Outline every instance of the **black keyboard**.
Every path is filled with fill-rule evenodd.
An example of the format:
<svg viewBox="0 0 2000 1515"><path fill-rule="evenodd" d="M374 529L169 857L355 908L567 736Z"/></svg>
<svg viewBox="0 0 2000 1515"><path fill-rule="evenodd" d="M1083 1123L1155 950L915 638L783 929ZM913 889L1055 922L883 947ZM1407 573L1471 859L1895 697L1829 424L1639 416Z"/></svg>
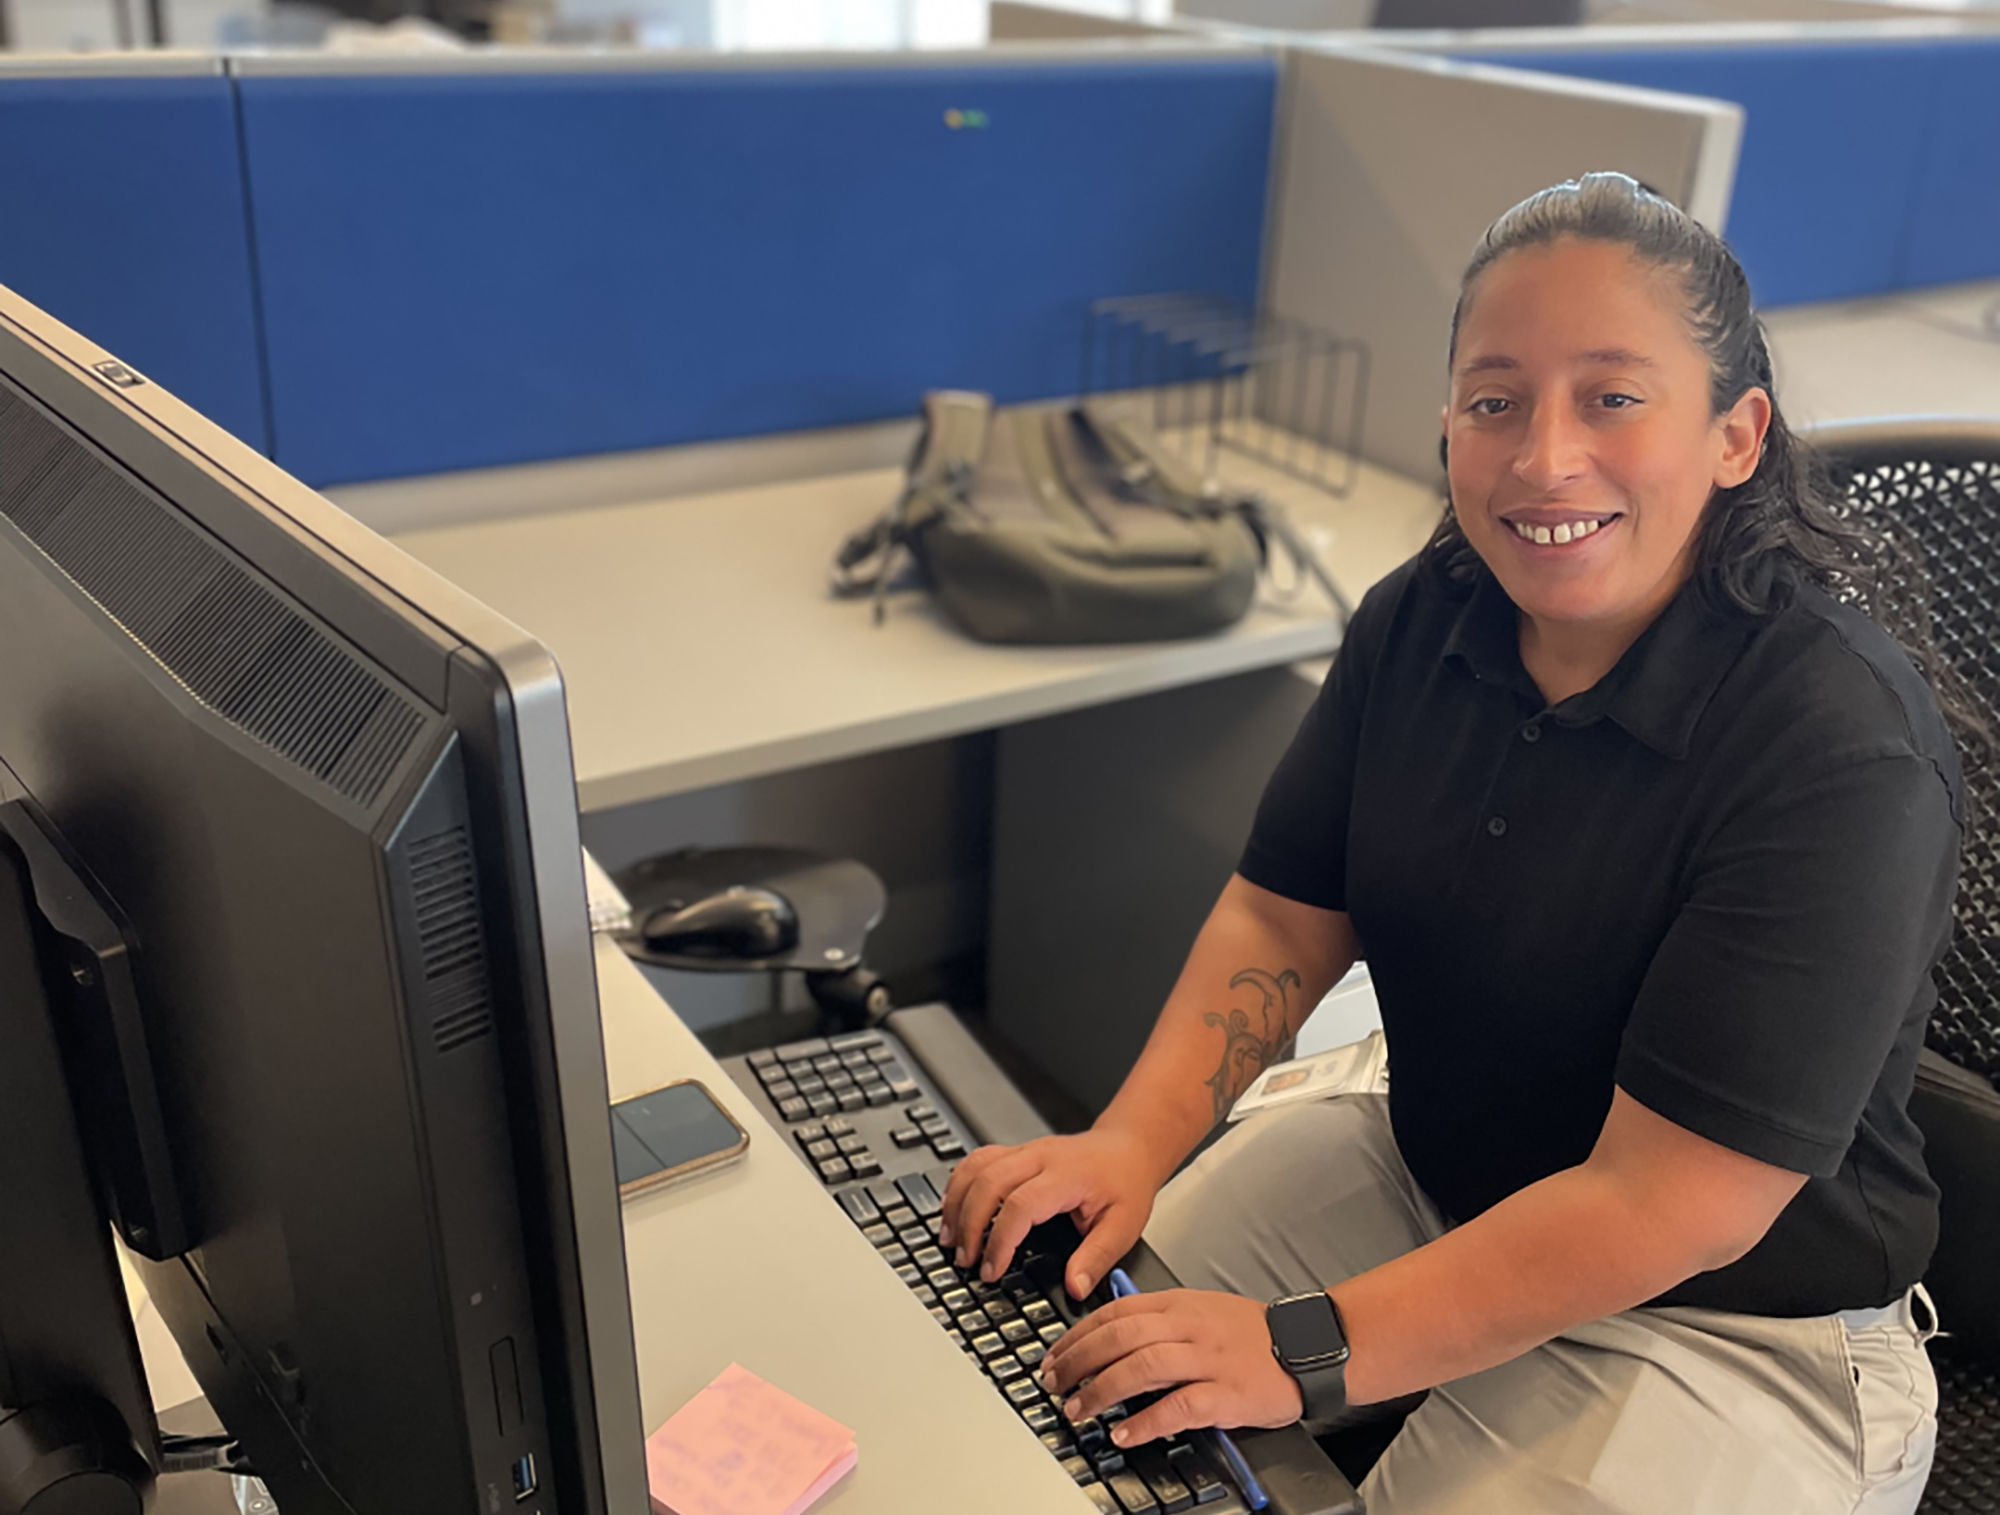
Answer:
<svg viewBox="0 0 2000 1515"><path fill-rule="evenodd" d="M992 1284L957 1269L936 1240L942 1194L957 1160L975 1143L965 1124L891 1031L868 1031L801 1041L722 1062L771 1122L790 1133L795 1149L883 1258L1105 1515L1173 1515L1199 1507L1203 1515L1251 1515L1206 1432L1121 1451L1108 1438L1123 1408L1072 1427L1034 1377L1049 1344L1108 1296L1102 1289L1081 1304L1068 1298L1063 1269L1080 1236L1066 1216L1031 1231L1008 1273Z"/></svg>

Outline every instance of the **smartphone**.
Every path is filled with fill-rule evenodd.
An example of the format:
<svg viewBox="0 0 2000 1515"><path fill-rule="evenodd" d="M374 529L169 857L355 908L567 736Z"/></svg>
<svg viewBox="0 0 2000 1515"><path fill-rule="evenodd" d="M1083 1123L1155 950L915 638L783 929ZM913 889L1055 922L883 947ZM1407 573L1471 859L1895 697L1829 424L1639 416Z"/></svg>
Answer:
<svg viewBox="0 0 2000 1515"><path fill-rule="evenodd" d="M740 1158L748 1147L749 1135L698 1080L686 1079L611 1105L615 1171L622 1199L705 1172Z"/></svg>

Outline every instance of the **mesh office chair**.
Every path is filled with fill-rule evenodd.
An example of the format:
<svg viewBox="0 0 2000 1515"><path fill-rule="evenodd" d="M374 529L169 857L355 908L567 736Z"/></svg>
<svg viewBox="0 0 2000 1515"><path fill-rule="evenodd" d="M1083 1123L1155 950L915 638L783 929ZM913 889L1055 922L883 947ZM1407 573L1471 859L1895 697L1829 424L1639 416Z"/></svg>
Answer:
<svg viewBox="0 0 2000 1515"><path fill-rule="evenodd" d="M2000 763L1967 764L1970 816L1963 850L1954 941L1938 972L1940 997L1911 1109L1927 1140L1927 1161L1942 1191L1941 1238L1927 1281L1948 1333L1930 1344L1940 1383L1939 1445L1919 1515L2000 1515L2000 795ZM2000 738L2000 421L1906 420L1833 424L1808 433L1830 461L1849 508L1898 542L1927 581L1933 636L1981 714Z"/></svg>

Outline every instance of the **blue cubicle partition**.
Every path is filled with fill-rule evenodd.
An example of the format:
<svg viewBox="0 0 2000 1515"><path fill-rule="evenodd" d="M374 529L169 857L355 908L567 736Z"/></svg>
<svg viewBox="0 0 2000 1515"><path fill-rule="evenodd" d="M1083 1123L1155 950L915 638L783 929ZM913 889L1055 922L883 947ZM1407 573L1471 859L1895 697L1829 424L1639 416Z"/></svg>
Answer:
<svg viewBox="0 0 2000 1515"><path fill-rule="evenodd" d="M218 65L203 71L158 76L0 77L0 281L160 381L242 439L267 447L248 234L232 90Z"/></svg>
<svg viewBox="0 0 2000 1515"><path fill-rule="evenodd" d="M316 485L910 416L926 387L967 385L1014 401L1074 391L1086 304L1104 295L1198 288L1255 301L1277 78L1273 59L1255 55L1190 59L768 67L242 76L239 83L263 302L277 460Z"/></svg>
<svg viewBox="0 0 2000 1515"><path fill-rule="evenodd" d="M1746 108L1745 133L1727 233L1748 271L1760 306L1858 297L1936 283L2000 277L2000 37L1965 35L1947 39L1880 37L1785 44L1758 40L1694 45L1613 44L1458 55L1519 68L1731 100Z"/></svg>

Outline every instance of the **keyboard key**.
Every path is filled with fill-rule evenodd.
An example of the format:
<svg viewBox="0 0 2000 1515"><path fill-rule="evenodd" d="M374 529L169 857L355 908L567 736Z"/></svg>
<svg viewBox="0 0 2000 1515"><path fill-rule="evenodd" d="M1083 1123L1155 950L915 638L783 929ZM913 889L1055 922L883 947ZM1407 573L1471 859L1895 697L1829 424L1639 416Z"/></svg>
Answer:
<svg viewBox="0 0 2000 1515"><path fill-rule="evenodd" d="M763 1049L749 1054L746 1060L751 1067L760 1069L770 1066L779 1060L777 1052L772 1049Z"/></svg>
<svg viewBox="0 0 2000 1515"><path fill-rule="evenodd" d="M842 1208L856 1224L865 1225L876 1222L879 1212L872 1199L862 1190L848 1190L838 1196Z"/></svg>
<svg viewBox="0 0 2000 1515"><path fill-rule="evenodd" d="M854 1087L837 1090L835 1096L838 1108L843 1111L851 1113L864 1108L867 1102L862 1092Z"/></svg>
<svg viewBox="0 0 2000 1515"><path fill-rule="evenodd" d="M855 1178L863 1178L878 1175L883 1171L881 1163L869 1152L865 1149L850 1156L849 1161Z"/></svg>
<svg viewBox="0 0 2000 1515"><path fill-rule="evenodd" d="M988 1333L992 1331L992 1323L983 1310L974 1307L955 1314L955 1322L969 1337Z"/></svg>
<svg viewBox="0 0 2000 1515"><path fill-rule="evenodd" d="M949 1123L940 1116L917 1121L918 1130L927 1137L935 1138L954 1134Z"/></svg>
<svg viewBox="0 0 2000 1515"><path fill-rule="evenodd" d="M946 1266L946 1260L943 1253L935 1247L923 1247L914 1252L913 1261L920 1267L928 1271Z"/></svg>
<svg viewBox="0 0 2000 1515"><path fill-rule="evenodd" d="M794 1097L777 1102L777 1109L781 1117L788 1122L796 1122L806 1119L811 1112L806 1100Z"/></svg>
<svg viewBox="0 0 2000 1515"><path fill-rule="evenodd" d="M1038 1328L1058 1322L1057 1312L1044 1300L1035 1300L1022 1307L1021 1313L1030 1324Z"/></svg>
<svg viewBox="0 0 2000 1515"><path fill-rule="evenodd" d="M823 1074L827 1087L835 1091L853 1087L856 1081L850 1070L837 1066Z"/></svg>
<svg viewBox="0 0 2000 1515"><path fill-rule="evenodd" d="M864 1050L871 1047L882 1045L881 1033L870 1030L842 1034L829 1039L829 1050L840 1053L856 1050Z"/></svg>
<svg viewBox="0 0 2000 1515"><path fill-rule="evenodd" d="M837 1101L830 1095L821 1094L808 1097L806 1102L811 1114L818 1116L824 1116L833 1113L837 1108Z"/></svg>
<svg viewBox="0 0 2000 1515"><path fill-rule="evenodd" d="M1053 1407L1044 1402L1029 1405L1021 1410L1021 1416L1031 1429L1040 1434L1054 1429L1060 1425L1060 1417Z"/></svg>
<svg viewBox="0 0 2000 1515"><path fill-rule="evenodd" d="M885 1246L894 1244L894 1234L887 1225L878 1221L865 1227L862 1234L871 1244L879 1249ZM858 1195L865 1198L865 1191L851 1190L843 1192L840 1197L844 1203L850 1196Z"/></svg>
<svg viewBox="0 0 2000 1515"><path fill-rule="evenodd" d="M1095 1504L1100 1515L1122 1515L1121 1508L1108 1488L1100 1482L1093 1482L1081 1486L1083 1491Z"/></svg>
<svg viewBox="0 0 2000 1515"><path fill-rule="evenodd" d="M1007 1384L1003 1391L1008 1399L1019 1409L1042 1401L1041 1392L1038 1385L1030 1378L1020 1377Z"/></svg>
<svg viewBox="0 0 2000 1515"><path fill-rule="evenodd" d="M943 1329L949 1330L952 1324L950 1314L940 1305L929 1306L929 1312L936 1323Z"/></svg>
<svg viewBox="0 0 2000 1515"><path fill-rule="evenodd" d="M1167 1515L1179 1515L1193 1507L1195 1501L1191 1490L1171 1468L1165 1451L1156 1444L1133 1448L1128 1457L1133 1470L1138 1473Z"/></svg>
<svg viewBox="0 0 2000 1515"><path fill-rule="evenodd" d="M930 1239L927 1231L915 1224L913 1219L896 1232L897 1239L904 1245L913 1249L920 1248L928 1245ZM908 1216L908 1211L902 1211L904 1215Z"/></svg>
<svg viewBox="0 0 2000 1515"><path fill-rule="evenodd" d="M1104 1485L1110 1488L1127 1515L1156 1515L1160 1506L1143 1481L1135 1474L1128 1470L1112 1474L1110 1478L1104 1480Z"/></svg>
<svg viewBox="0 0 2000 1515"><path fill-rule="evenodd" d="M909 1287L913 1289L922 1286L924 1282L922 1274L914 1266L904 1265L896 1269L897 1276Z"/></svg>
<svg viewBox="0 0 2000 1515"><path fill-rule="evenodd" d="M810 1100L813 1095L827 1093L827 1086L824 1080L816 1076L807 1076L796 1080L796 1093Z"/></svg>
<svg viewBox="0 0 2000 1515"><path fill-rule="evenodd" d="M810 1038L778 1046L775 1050L777 1057L783 1061L793 1061L827 1054L830 1050L829 1042L822 1038Z"/></svg>
<svg viewBox="0 0 2000 1515"><path fill-rule="evenodd" d="M966 1151L964 1144L955 1136L932 1139L931 1148L934 1154L941 1158L955 1158L964 1156Z"/></svg>
<svg viewBox="0 0 2000 1515"><path fill-rule="evenodd" d="M927 1285L922 1285L912 1291L920 1302L927 1308L935 1307L938 1303L938 1297L935 1291Z"/></svg>
<svg viewBox="0 0 2000 1515"><path fill-rule="evenodd" d="M885 1183L870 1186L869 1191L879 1204L884 1204L879 1190L886 1187L890 1188L896 1197L884 1206L884 1220L899 1231L916 1227L918 1223L916 1214L901 1200L900 1191L893 1190L893 1185ZM923 1245L921 1241L914 1245Z"/></svg>
<svg viewBox="0 0 2000 1515"><path fill-rule="evenodd" d="M1039 1438L1044 1446L1056 1457L1061 1458L1074 1455L1075 1450L1073 1442L1062 1430L1041 1434Z"/></svg>
<svg viewBox="0 0 2000 1515"><path fill-rule="evenodd" d="M1059 1322L1039 1327L1037 1333L1043 1343L1051 1346L1065 1334L1066 1328Z"/></svg>
<svg viewBox="0 0 2000 1515"><path fill-rule="evenodd" d="M1125 1456L1121 1453L1107 1448L1096 1455L1092 1460L1096 1470L1101 1477L1109 1477L1112 1473L1124 1470L1127 1465Z"/></svg>
<svg viewBox="0 0 2000 1515"><path fill-rule="evenodd" d="M1046 1355L1046 1348L1038 1341L1031 1341L1016 1347L1015 1352L1017 1359L1030 1369L1038 1367Z"/></svg>
<svg viewBox="0 0 2000 1515"><path fill-rule="evenodd" d="M941 1292L955 1286L958 1281L957 1273L947 1267L942 1267L925 1274L926 1281L934 1288Z"/></svg>
<svg viewBox="0 0 2000 1515"><path fill-rule="evenodd" d="M830 1185L851 1180L853 1176L850 1166L844 1159L833 1157L818 1162L817 1167L824 1183Z"/></svg>
<svg viewBox="0 0 2000 1515"><path fill-rule="evenodd" d="M914 1122L935 1118L938 1113L934 1106L926 1102L920 1102L911 1105L907 1113L910 1120Z"/></svg>
<svg viewBox="0 0 2000 1515"><path fill-rule="evenodd" d="M988 1371L996 1382L1005 1383L1024 1377L1026 1371L1010 1353L1009 1355L993 1359L988 1363Z"/></svg>
<svg viewBox="0 0 2000 1515"><path fill-rule="evenodd" d="M938 1237L941 1233L943 1223L941 1214L923 1218L921 1223L929 1230L933 1237Z"/></svg>
<svg viewBox="0 0 2000 1515"><path fill-rule="evenodd" d="M869 1186L869 1191L881 1207L886 1211L902 1204L900 1193L891 1183L884 1181Z"/></svg>
<svg viewBox="0 0 2000 1515"><path fill-rule="evenodd" d="M1208 1504L1227 1497L1230 1488L1215 1465L1198 1447L1184 1445L1173 1448L1169 1455L1170 1465L1190 1490L1197 1505Z"/></svg>
<svg viewBox="0 0 2000 1515"><path fill-rule="evenodd" d="M812 1059L812 1066L817 1073L823 1075L841 1068L840 1060L837 1055L828 1052Z"/></svg>
<svg viewBox="0 0 2000 1515"><path fill-rule="evenodd" d="M852 1124L842 1117L836 1116L827 1119L823 1124L827 1135L835 1138L855 1134Z"/></svg>
<svg viewBox="0 0 2000 1515"><path fill-rule="evenodd" d="M867 1143L865 1139L857 1134L845 1134L834 1139L839 1154L846 1155L859 1151L867 1151Z"/></svg>
<svg viewBox="0 0 2000 1515"><path fill-rule="evenodd" d="M898 1101L907 1101L916 1099L922 1093L919 1087L912 1079L890 1080L887 1086L894 1099Z"/></svg>
<svg viewBox="0 0 2000 1515"><path fill-rule="evenodd" d="M887 1263L895 1269L907 1265L914 1265L914 1259L902 1245L893 1244L877 1249Z"/></svg>
<svg viewBox="0 0 2000 1515"><path fill-rule="evenodd" d="M851 1071L872 1066L864 1050L856 1049L841 1054L840 1060L843 1067Z"/></svg>
<svg viewBox="0 0 2000 1515"><path fill-rule="evenodd" d="M1002 1320L999 1324L999 1332L1004 1340L1012 1346L1035 1341L1034 1330L1026 1321L1017 1316L1011 1319Z"/></svg>
<svg viewBox="0 0 2000 1515"><path fill-rule="evenodd" d="M923 1145L926 1139L922 1133L913 1127L896 1127L889 1132L890 1139L898 1149L906 1149Z"/></svg>
<svg viewBox="0 0 2000 1515"><path fill-rule="evenodd" d="M1095 1459L1110 1449L1107 1430L1099 1419L1092 1417L1073 1423L1071 1428L1080 1452L1085 1456Z"/></svg>
<svg viewBox="0 0 2000 1515"><path fill-rule="evenodd" d="M804 1092L793 1081L780 1079L768 1084L766 1090L767 1094L774 1102L801 1096Z"/></svg>
<svg viewBox="0 0 2000 1515"><path fill-rule="evenodd" d="M817 1163L839 1155L837 1145L831 1140L822 1138L805 1145L806 1155Z"/></svg>
<svg viewBox="0 0 2000 1515"><path fill-rule="evenodd" d="M797 1141L803 1146L809 1143L824 1140L829 1134L825 1126L818 1122L809 1122L796 1128L792 1133Z"/></svg>
<svg viewBox="0 0 2000 1515"><path fill-rule="evenodd" d="M803 1060L785 1063L782 1070L785 1077L795 1080L799 1078L812 1076L813 1070L810 1061Z"/></svg>
<svg viewBox="0 0 2000 1515"><path fill-rule="evenodd" d="M944 1293L943 1304L956 1315L968 1310L974 1305L970 1292L961 1287Z"/></svg>
<svg viewBox="0 0 2000 1515"><path fill-rule="evenodd" d="M895 1182L914 1212L921 1217L937 1214L941 1209L941 1201L927 1179L922 1174L912 1174L899 1177Z"/></svg>
<svg viewBox="0 0 2000 1515"><path fill-rule="evenodd" d="M983 1358L989 1358L997 1356L1005 1350L1003 1342L997 1334L989 1332L970 1339L970 1344L976 1353Z"/></svg>
<svg viewBox="0 0 2000 1515"><path fill-rule="evenodd" d="M868 1049L868 1055L871 1062L882 1063L895 1060L897 1055L895 1050L885 1045L878 1045Z"/></svg>
<svg viewBox="0 0 2000 1515"><path fill-rule="evenodd" d="M1079 1484L1091 1482L1096 1478L1095 1470L1083 1459L1074 1455L1061 1458L1061 1468Z"/></svg>
<svg viewBox="0 0 2000 1515"><path fill-rule="evenodd" d="M895 1102L895 1096L888 1085L878 1082L874 1082L858 1086L858 1091L868 1107L880 1107L889 1105Z"/></svg>

